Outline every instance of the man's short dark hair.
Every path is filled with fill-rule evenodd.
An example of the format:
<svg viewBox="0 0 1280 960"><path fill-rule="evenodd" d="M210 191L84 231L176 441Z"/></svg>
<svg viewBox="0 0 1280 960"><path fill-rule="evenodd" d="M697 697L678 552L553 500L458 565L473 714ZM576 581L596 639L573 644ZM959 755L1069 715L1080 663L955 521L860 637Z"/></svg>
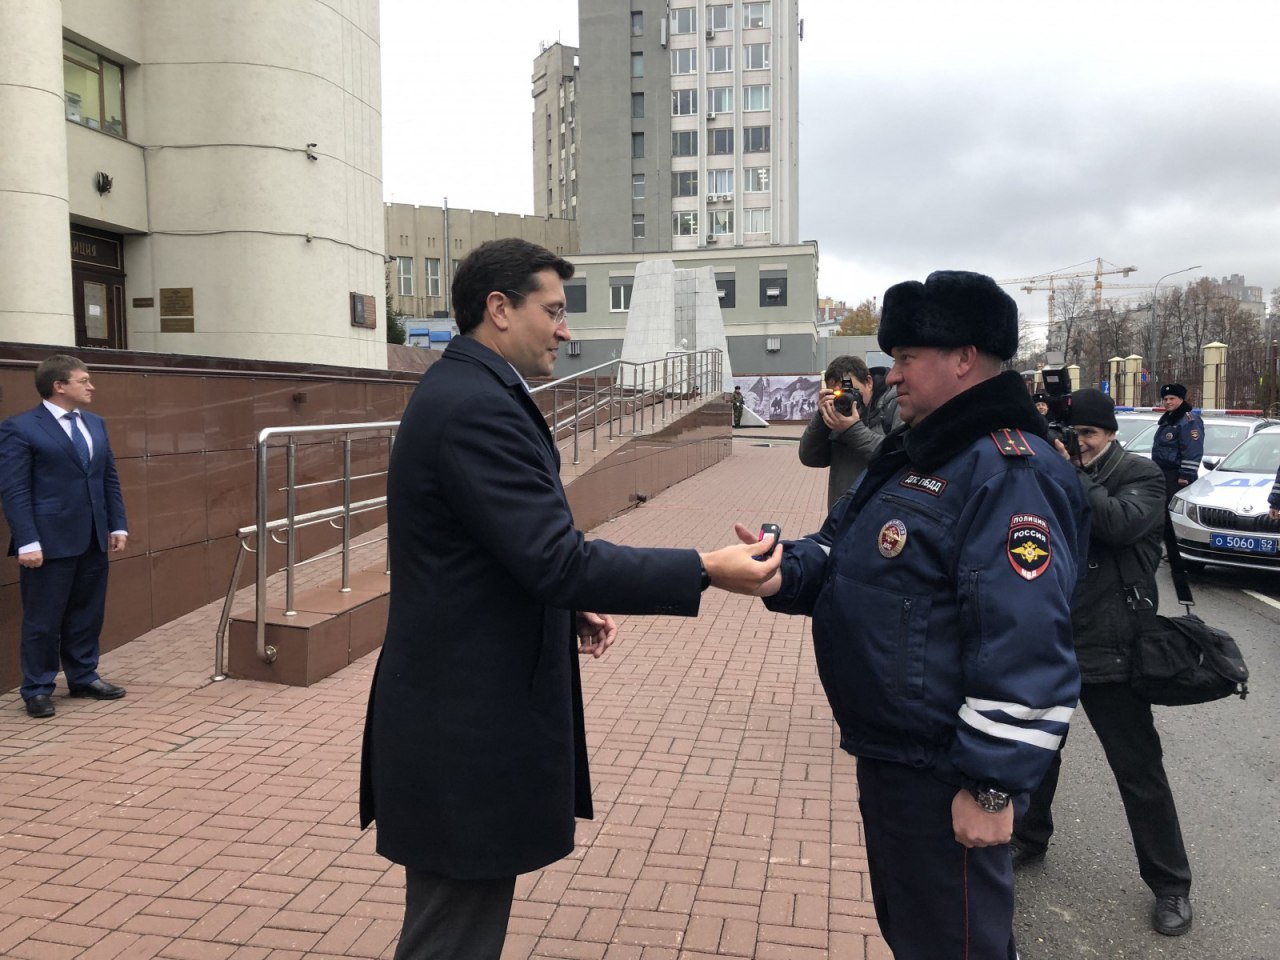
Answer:
<svg viewBox="0 0 1280 960"><path fill-rule="evenodd" d="M830 362L823 375L824 383L837 382L847 376L859 383L864 384L871 378L871 374L864 359L850 355L843 355L835 358Z"/></svg>
<svg viewBox="0 0 1280 960"><path fill-rule="evenodd" d="M79 371L87 371L87 367L80 359L69 355L57 354L48 357L37 366L35 373L35 382L38 394L46 400L54 395L54 383L69 381L73 373Z"/></svg>
<svg viewBox="0 0 1280 960"><path fill-rule="evenodd" d="M507 294L518 307L527 294L538 289L537 273L548 268L555 270L563 281L574 275L574 265L545 248L521 239L506 238L482 243L464 258L458 267L452 285L452 300L459 332L465 334L475 329L484 318L487 298L494 290Z"/></svg>

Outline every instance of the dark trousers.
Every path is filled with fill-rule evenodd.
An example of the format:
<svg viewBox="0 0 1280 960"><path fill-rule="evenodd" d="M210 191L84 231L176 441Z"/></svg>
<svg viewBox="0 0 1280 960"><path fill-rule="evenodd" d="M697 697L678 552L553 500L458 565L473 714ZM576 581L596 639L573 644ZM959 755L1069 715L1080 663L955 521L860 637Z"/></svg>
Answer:
<svg viewBox="0 0 1280 960"><path fill-rule="evenodd" d="M1140 876L1156 896L1189 894L1192 879L1175 805L1162 760L1162 746L1153 721L1151 706L1136 696L1127 683L1084 683L1081 692L1081 703L1100 741L1120 791L1140 869ZM1029 849L1043 851L1053 831L1052 806L1062 760L1059 753L1038 789L1032 794L1030 806L1016 829L1017 839Z"/></svg>
<svg viewBox="0 0 1280 960"><path fill-rule="evenodd" d="M20 645L20 660L23 679L21 694L24 699L53 693L60 663L69 685L82 686L96 681L107 588L108 556L93 543L85 553L76 557L47 559L37 568L21 567L19 577L23 611Z"/></svg>
<svg viewBox="0 0 1280 960"><path fill-rule="evenodd" d="M874 905L882 933L896 960L1015 960L1017 955L1012 929L1014 902L1012 866L1007 845L967 849L954 839L951 805L958 788L922 771L900 764L860 758L858 764L859 797Z"/></svg>
<svg viewBox="0 0 1280 960"><path fill-rule="evenodd" d="M404 924L393 960L499 960L503 947L514 893L515 877L477 880L460 880L406 867L406 904Z"/></svg>

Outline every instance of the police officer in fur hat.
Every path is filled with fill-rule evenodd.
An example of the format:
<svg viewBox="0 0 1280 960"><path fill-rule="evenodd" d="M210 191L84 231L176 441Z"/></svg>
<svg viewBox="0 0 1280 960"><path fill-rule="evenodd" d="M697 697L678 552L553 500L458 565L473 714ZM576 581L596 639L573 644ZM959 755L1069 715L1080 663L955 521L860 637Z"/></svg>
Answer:
<svg viewBox="0 0 1280 960"><path fill-rule="evenodd" d="M1162 471L1165 477L1166 501L1172 498L1178 490L1196 480L1203 455L1205 425L1187 400L1187 388L1178 382L1161 385L1160 398L1165 410L1159 420L1151 452L1151 459Z"/></svg>
<svg viewBox="0 0 1280 960"><path fill-rule="evenodd" d="M1019 373L1001 370L1018 346L1017 306L989 276L963 271L941 271L888 288L883 303L878 345L895 360L885 382L896 387L900 418L910 426L887 436L856 489L838 501L820 531L788 545L779 573L759 591L771 610L812 616L816 661L846 751L855 756L871 886L879 926L897 960L936 960L941 957L1013 958L1013 875L1008 849L1016 805L1023 806L1056 754L1077 701L1080 680L1072 648L1070 602L1087 533L1088 506L1074 468L1046 442L1047 423L1035 410Z"/></svg>

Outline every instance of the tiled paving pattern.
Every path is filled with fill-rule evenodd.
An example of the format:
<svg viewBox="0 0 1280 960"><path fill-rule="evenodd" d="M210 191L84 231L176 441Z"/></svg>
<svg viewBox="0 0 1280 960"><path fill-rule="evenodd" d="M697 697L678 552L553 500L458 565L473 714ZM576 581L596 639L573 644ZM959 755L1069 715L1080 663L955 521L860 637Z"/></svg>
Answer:
<svg viewBox="0 0 1280 960"><path fill-rule="evenodd" d="M126 700L102 703L54 695L59 714L50 721L29 720L15 691L0 698L0 957L39 960L70 958L277 960L307 957L390 958L402 911L402 871L375 855L373 834L358 831L356 803L360 736L374 654L309 689L233 680L210 684L216 603L104 656L103 675L130 688ZM756 602L710 591L698 619L626 617L618 645L603 659L583 663L598 819L581 823L573 856L521 880L504 958L585 958L589 960L695 960L708 957L887 959L872 916L850 759L841 754L814 668L805 620L773 616ZM793 445L758 446L764 435L738 435L734 456L596 531L618 543L714 547L731 541L731 522L775 520L791 536L816 528L824 500L825 472L800 467Z"/></svg>

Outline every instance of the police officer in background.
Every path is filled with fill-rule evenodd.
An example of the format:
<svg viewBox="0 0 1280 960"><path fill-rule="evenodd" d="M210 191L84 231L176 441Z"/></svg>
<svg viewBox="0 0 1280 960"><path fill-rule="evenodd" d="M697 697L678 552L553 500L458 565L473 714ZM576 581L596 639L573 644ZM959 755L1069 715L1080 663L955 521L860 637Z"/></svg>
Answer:
<svg viewBox="0 0 1280 960"><path fill-rule="evenodd" d="M1040 392L1032 394L1032 401L1035 408L1041 415L1047 418L1049 413L1049 397L1046 393Z"/></svg>
<svg viewBox="0 0 1280 960"><path fill-rule="evenodd" d="M1087 539L1088 505L1073 468L1046 443L1046 421L1035 411L1019 373L1001 370L1018 346L1017 310L1013 300L986 275L940 270L923 282L902 282L886 291L878 336L880 348L895 358L886 382L896 387L899 416L910 428L889 434L854 493L839 500L819 532L788 544L779 572L757 591L770 610L811 616L819 674L841 732L841 748L856 756L860 806L876 917L896 960L1013 959L1013 871L1008 849L1015 813L1056 756L1078 698L1079 677L1071 642L1070 602ZM744 542L755 540L755 532L737 528Z"/></svg>
<svg viewBox="0 0 1280 960"><path fill-rule="evenodd" d="M1187 388L1179 383L1169 383L1160 387L1160 397L1165 410L1159 420L1151 452L1151 459L1162 471L1165 479L1166 503L1183 487L1195 481L1203 454L1205 425L1187 400Z"/></svg>
<svg viewBox="0 0 1280 960"><path fill-rule="evenodd" d="M1075 647L1082 678L1081 703L1101 743L1120 792L1143 880L1157 897L1151 919L1155 931L1172 937L1191 929L1191 873L1172 792L1162 762L1162 745L1153 721L1151 705L1134 694L1129 681L1136 633L1129 603L1159 605L1155 579L1165 515L1164 482L1158 469L1145 457L1125 451L1116 440L1117 423L1112 399L1094 388L1073 392L1068 422L1076 431L1080 450L1079 477L1092 508L1088 563L1071 614ZM1016 828L1011 850L1015 867L1042 860L1053 831L1052 806L1059 775L1061 757L1057 755Z"/></svg>

